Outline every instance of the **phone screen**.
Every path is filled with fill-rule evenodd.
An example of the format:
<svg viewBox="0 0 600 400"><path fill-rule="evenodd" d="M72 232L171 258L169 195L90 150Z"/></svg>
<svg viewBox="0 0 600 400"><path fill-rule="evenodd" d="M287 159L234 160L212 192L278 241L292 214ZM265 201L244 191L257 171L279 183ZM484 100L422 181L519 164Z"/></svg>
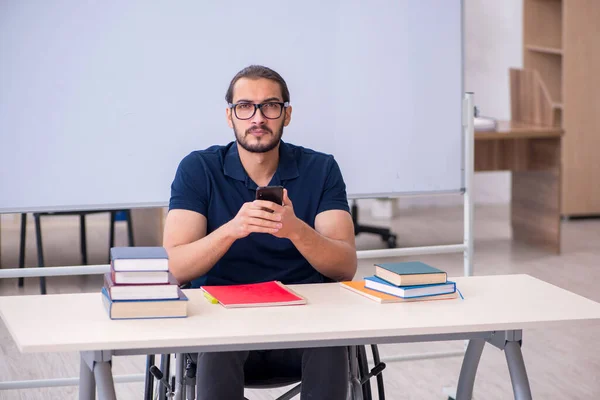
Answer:
<svg viewBox="0 0 600 400"><path fill-rule="evenodd" d="M256 191L256 199L259 200L271 201L272 202L283 206L283 186L265 186L263 187L258 187Z"/></svg>

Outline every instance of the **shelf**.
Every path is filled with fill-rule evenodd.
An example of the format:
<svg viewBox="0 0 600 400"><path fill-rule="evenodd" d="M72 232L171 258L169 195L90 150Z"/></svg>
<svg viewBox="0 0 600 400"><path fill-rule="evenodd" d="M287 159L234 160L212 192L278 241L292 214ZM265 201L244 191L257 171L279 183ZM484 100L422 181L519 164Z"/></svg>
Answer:
<svg viewBox="0 0 600 400"><path fill-rule="evenodd" d="M562 64L563 58L554 54L532 51L527 51L524 56L524 68L530 70L534 70L538 71L544 85L548 90L552 104L558 104L562 103Z"/></svg>
<svg viewBox="0 0 600 400"><path fill-rule="evenodd" d="M546 54L558 55L562 56L563 52L564 51L560 48L550 47L545 46L529 45L524 46L527 50Z"/></svg>
<svg viewBox="0 0 600 400"><path fill-rule="evenodd" d="M537 47L548 48L562 48L562 21L563 17L562 6L562 1L558 0L524 0L524 24L523 39L524 43L536 43Z"/></svg>
<svg viewBox="0 0 600 400"><path fill-rule="evenodd" d="M600 18L600 0L575 1L559 0L523 0L523 70L511 77L515 84L511 91L511 115L521 116L523 121L534 117L545 124L563 128L565 133L561 140L561 150L560 189L561 193L560 210L563 215L600 215L600 185L590 185L600 174L600 164L597 159L597 150L600 146L600 114L597 110L600 99L600 81L597 76L600 69L600 48L598 44L598 22ZM542 85L532 84L534 75L536 70ZM541 91L535 86L542 86Z"/></svg>
<svg viewBox="0 0 600 400"><path fill-rule="evenodd" d="M537 70L515 69L510 69L510 78L511 114L514 121L527 122L534 125L558 127L562 126L562 103L552 99L550 90L543 80L540 74Z"/></svg>

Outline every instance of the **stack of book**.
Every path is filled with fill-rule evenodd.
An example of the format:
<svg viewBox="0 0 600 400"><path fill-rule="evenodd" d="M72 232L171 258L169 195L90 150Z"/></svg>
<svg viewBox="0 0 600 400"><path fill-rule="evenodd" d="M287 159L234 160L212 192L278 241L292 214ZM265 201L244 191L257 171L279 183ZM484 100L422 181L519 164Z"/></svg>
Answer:
<svg viewBox="0 0 600 400"><path fill-rule="evenodd" d="M446 272L421 262L402 262L398 263L385 263L375 264L375 275L368 277L363 281L341 282L342 287L382 303L412 301L451 299L458 297L455 281L448 281Z"/></svg>
<svg viewBox="0 0 600 400"><path fill-rule="evenodd" d="M104 275L104 285L102 289L102 299L110 319L166 318L187 317L187 297L180 289L178 283L169 271L167 251L161 247L113 247L110 251L111 261L110 272Z"/></svg>

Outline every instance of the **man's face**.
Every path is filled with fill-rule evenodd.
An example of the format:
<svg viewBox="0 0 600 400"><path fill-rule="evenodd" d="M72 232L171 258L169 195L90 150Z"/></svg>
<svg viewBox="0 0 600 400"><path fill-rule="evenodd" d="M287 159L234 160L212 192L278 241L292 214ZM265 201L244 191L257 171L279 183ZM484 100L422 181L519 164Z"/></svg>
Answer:
<svg viewBox="0 0 600 400"><path fill-rule="evenodd" d="M276 148L280 141L283 133L283 128L289 124L291 117L291 107L284 108L278 118L266 118L262 111L264 109L268 116L273 117L273 108L279 107L273 104L268 112L265 108L256 111L250 119L240 119L246 117L238 107L237 115L232 108L227 108L227 118L229 126L233 128L237 141L245 150L255 153L264 153ZM233 93L233 104L249 104L241 107L247 110L254 110L252 104L283 103L281 88L277 82L263 78L255 79L241 78L235 83Z"/></svg>

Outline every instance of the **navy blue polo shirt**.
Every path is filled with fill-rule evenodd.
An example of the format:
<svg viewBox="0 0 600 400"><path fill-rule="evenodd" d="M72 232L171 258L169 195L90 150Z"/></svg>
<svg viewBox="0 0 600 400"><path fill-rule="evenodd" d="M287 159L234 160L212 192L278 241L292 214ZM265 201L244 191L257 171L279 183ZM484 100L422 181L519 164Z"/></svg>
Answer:
<svg viewBox="0 0 600 400"><path fill-rule="evenodd" d="M235 217L243 204L254 200L257 184L250 179L241 163L236 142L224 146L213 146L205 150L191 152L181 161L172 184L169 209L184 209L197 212L207 217L207 235ZM263 233L252 233L246 237L236 240L226 253L207 274L194 280L192 286L241 284L278 280L286 284L317 283L330 281L310 265L290 240ZM315 216L324 211L335 209L349 211L345 185L339 166L332 156L281 141L279 151L279 165L269 185L280 185L286 188L296 216L314 228Z"/></svg>

